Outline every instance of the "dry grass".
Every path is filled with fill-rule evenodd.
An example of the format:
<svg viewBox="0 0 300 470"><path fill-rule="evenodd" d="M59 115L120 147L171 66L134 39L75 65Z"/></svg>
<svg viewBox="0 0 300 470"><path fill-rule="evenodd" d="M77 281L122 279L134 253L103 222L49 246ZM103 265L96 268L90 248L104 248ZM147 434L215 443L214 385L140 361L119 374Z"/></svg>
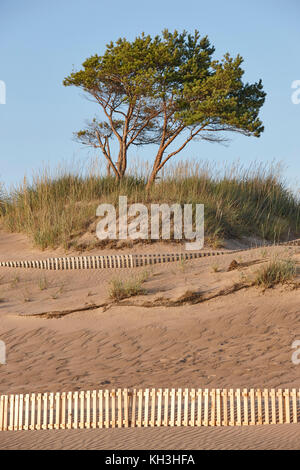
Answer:
<svg viewBox="0 0 300 470"><path fill-rule="evenodd" d="M216 273L220 271L219 265L215 264L211 266L212 268L212 272Z"/></svg>
<svg viewBox="0 0 300 470"><path fill-rule="evenodd" d="M270 261L267 265L261 268L256 274L254 282L255 285L260 286L264 288L270 288L278 284L284 284L288 283L293 280L296 274L296 264L293 260L289 259L275 259Z"/></svg>
<svg viewBox="0 0 300 470"><path fill-rule="evenodd" d="M45 276L41 278L40 278L38 282L39 289L42 291L46 290L47 288L48 290L49 284Z"/></svg>
<svg viewBox="0 0 300 470"><path fill-rule="evenodd" d="M103 176L102 169L93 165L85 169L60 169L54 172L44 171L34 176L30 182L26 180L20 185L7 192L0 188L0 218L6 229L15 232L22 232L28 234L36 245L43 249L49 247L80 248L82 242L81 237L88 231L92 231L93 247L100 243L95 234L96 208L101 203L113 203L117 208L119 195L126 195L129 204L137 202L149 205L153 203L167 203L192 204L203 203L205 207L205 230L206 242L215 248L221 245L224 238L239 237L243 235L253 235L273 241L281 240L300 233L300 202L295 195L288 190L277 166L265 167L261 165L252 165L248 170L236 165L231 168L220 171L212 164L191 162L168 167L148 193L145 188L146 173L134 171L119 184L111 177Z"/></svg>
<svg viewBox="0 0 300 470"><path fill-rule="evenodd" d="M148 279L150 275L150 271L144 271L137 275L123 279L119 278L115 278L110 281L109 288L109 295L112 300L119 301L131 297L147 293L143 287L143 283Z"/></svg>

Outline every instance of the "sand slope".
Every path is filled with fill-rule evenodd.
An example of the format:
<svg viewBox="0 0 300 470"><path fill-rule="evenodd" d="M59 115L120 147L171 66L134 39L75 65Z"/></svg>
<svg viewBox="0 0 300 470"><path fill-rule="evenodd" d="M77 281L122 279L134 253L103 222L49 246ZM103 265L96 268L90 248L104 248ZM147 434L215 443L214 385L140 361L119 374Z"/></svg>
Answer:
<svg viewBox="0 0 300 470"><path fill-rule="evenodd" d="M291 344L296 339L300 339L299 290L290 285L264 291L251 287L225 296L219 294L215 299L192 305L143 307L144 302L156 304L158 299L176 300L186 292L217 293L246 279L275 253L282 257L291 256L299 262L299 247L279 249L257 250L239 254L237 259L241 266L238 270L226 272L233 256L195 260L184 265L177 263L153 267L146 285L147 295L129 300L136 305L119 304L83 311L55 319L40 318L39 313L112 302L108 299L108 285L111 278L116 275L126 277L135 275L138 270L98 270L53 272L2 268L0 274L0 339L7 344L7 365L0 365L0 393L50 392L101 388L136 387L299 387L299 366L293 365ZM233 429L137 430L55 431L0 433L0 447L82 448L143 448L149 440L157 448L236 448L264 446L271 448L295 448L299 426L287 425L264 428ZM41 253L32 249L24 237L0 232L0 259L26 259L57 255L51 252Z"/></svg>

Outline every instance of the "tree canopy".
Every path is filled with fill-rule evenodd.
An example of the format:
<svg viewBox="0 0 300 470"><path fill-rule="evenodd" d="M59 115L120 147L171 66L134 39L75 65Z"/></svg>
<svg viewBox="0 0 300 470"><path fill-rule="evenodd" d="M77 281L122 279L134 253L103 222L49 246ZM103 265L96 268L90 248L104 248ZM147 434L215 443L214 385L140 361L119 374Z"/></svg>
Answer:
<svg viewBox="0 0 300 470"><path fill-rule="evenodd" d="M153 36L143 34L131 42L122 38L108 44L102 56L94 55L83 62L81 70L72 72L62 83L66 86L76 86L83 90L99 104L103 112L104 120L93 119L84 130L79 131L75 136L79 142L101 149L109 165L118 180L126 173L128 148L132 145L158 144L158 148L148 183L150 187L160 170L170 158L177 154L192 140L196 138L216 142L224 140L224 132L230 131L242 133L247 136L259 137L264 129L258 114L266 97L261 80L253 84L243 83L242 79L244 72L241 66L243 61L240 55L233 59L228 53L220 61L212 59L216 48L211 45L207 36L201 37L197 30L194 34L164 31L161 36ZM112 155L110 142L114 137L120 145L117 158ZM176 139L181 136L180 143L176 148ZM168 152L169 145L173 145L173 150Z"/></svg>

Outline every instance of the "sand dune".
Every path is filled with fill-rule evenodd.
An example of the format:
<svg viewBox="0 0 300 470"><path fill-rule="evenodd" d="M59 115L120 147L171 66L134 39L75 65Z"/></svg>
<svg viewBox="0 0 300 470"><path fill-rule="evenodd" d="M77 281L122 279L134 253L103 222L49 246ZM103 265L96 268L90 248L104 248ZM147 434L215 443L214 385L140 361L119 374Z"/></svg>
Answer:
<svg viewBox="0 0 300 470"><path fill-rule="evenodd" d="M173 300L190 290L206 293L217 292L248 277L275 252L299 260L299 247L279 249L269 248L266 253L259 249L239 254L240 269L230 272L226 271L234 256L228 255L214 259L201 259L190 262L183 266L178 263L154 267L145 286L148 294L131 300L136 305L110 304L104 308L76 312L58 319L40 318L39 313L112 302L108 299L108 284L113 275L130 276L138 270L99 270L54 272L3 268L0 273L0 339L7 344L7 365L0 365L0 393L20 393L126 387L299 387L299 366L293 365L291 344L296 339L300 339L299 290L292 286L279 287L265 291L253 287L193 305L142 307L145 301L155 303L160 298ZM300 428L296 425L229 429L198 429L49 431L0 433L0 448L146 448L148 442L156 448L296 448ZM55 254L34 251L23 236L0 233L0 259L39 258Z"/></svg>

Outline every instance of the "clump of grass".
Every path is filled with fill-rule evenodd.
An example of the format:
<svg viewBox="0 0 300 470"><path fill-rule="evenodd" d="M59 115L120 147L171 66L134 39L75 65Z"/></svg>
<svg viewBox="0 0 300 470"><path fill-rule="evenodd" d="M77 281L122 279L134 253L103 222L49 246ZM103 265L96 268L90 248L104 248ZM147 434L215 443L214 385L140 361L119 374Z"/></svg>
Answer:
<svg viewBox="0 0 300 470"><path fill-rule="evenodd" d="M42 291L46 290L49 286L49 284L46 278L47 277L42 277L44 278L39 279L38 286L39 284L39 289Z"/></svg>
<svg viewBox="0 0 300 470"><path fill-rule="evenodd" d="M51 293L51 298L54 300L58 299L59 295L61 295L64 291L65 286L63 282L62 284L55 292Z"/></svg>
<svg viewBox="0 0 300 470"><path fill-rule="evenodd" d="M113 300L117 301L134 296L145 294L145 290L142 285L148 279L150 275L150 271L144 271L138 275L133 276L125 279L117 278L112 279L109 285L109 295Z"/></svg>
<svg viewBox="0 0 300 470"><path fill-rule="evenodd" d="M215 273L219 272L220 268L219 269L219 265L215 264L210 267L212 267L212 271Z"/></svg>
<svg viewBox="0 0 300 470"><path fill-rule="evenodd" d="M5 193L3 184L0 180L0 215L3 214L4 214L5 200Z"/></svg>
<svg viewBox="0 0 300 470"><path fill-rule="evenodd" d="M20 281L20 280L19 276L15 275L11 281L11 287L14 288L15 288Z"/></svg>
<svg viewBox="0 0 300 470"><path fill-rule="evenodd" d="M289 282L295 277L296 273L296 265L294 261L290 259L274 259L265 266L260 269L256 274L254 282L255 285L260 286L264 288L270 288L278 284L284 284Z"/></svg>
<svg viewBox="0 0 300 470"><path fill-rule="evenodd" d="M30 293L26 290L23 294L23 302L26 303L31 302L32 300Z"/></svg>
<svg viewBox="0 0 300 470"><path fill-rule="evenodd" d="M181 270L179 271L185 272L189 265L189 260L186 259L182 257L178 263L178 268Z"/></svg>

